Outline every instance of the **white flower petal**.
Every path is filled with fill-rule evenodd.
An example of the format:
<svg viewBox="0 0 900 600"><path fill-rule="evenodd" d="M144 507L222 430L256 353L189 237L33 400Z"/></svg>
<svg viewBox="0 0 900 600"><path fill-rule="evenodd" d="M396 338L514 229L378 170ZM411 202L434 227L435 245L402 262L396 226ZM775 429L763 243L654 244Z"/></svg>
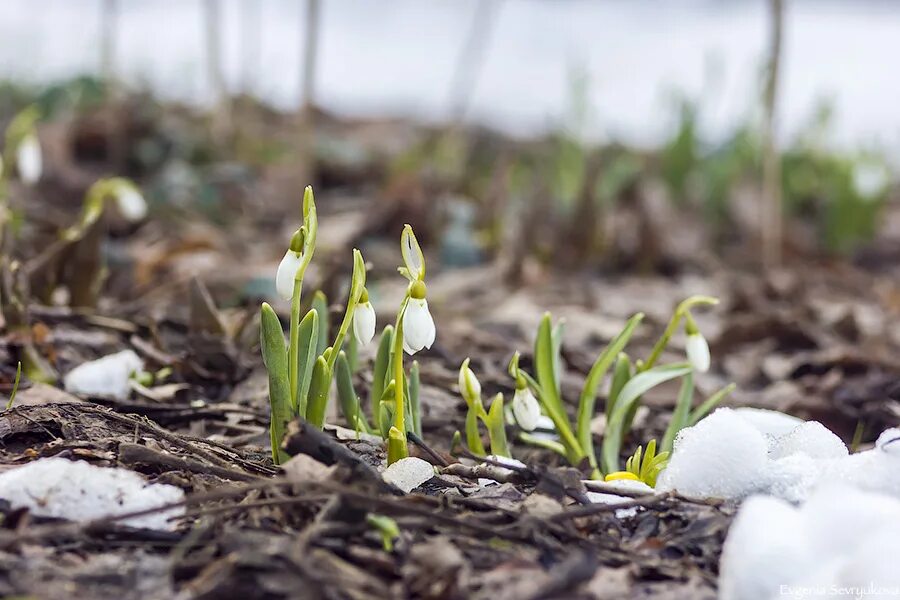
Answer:
<svg viewBox="0 0 900 600"><path fill-rule="evenodd" d="M430 348L434 341L436 333L433 319L429 312L426 299L410 298L403 319L403 332L404 348L408 354L413 354L425 348Z"/></svg>
<svg viewBox="0 0 900 600"><path fill-rule="evenodd" d="M688 335L686 343L686 353L689 361L695 370L702 373L707 372L710 367L710 352L707 342L703 336L698 333Z"/></svg>
<svg viewBox="0 0 900 600"><path fill-rule="evenodd" d="M144 198L138 189L129 185L124 185L117 190L116 198L119 211L128 220L132 222L138 222L145 218L147 214L147 204Z"/></svg>
<svg viewBox="0 0 900 600"><path fill-rule="evenodd" d="M276 291L281 298L288 300L292 299L294 284L294 279L301 262L301 258L300 254L289 249L286 253L278 267L276 275Z"/></svg>
<svg viewBox="0 0 900 600"><path fill-rule="evenodd" d="M538 426L541 415L541 411L539 403L529 388L516 389L512 402L512 410L516 420L522 430L529 431L533 431Z"/></svg>
<svg viewBox="0 0 900 600"><path fill-rule="evenodd" d="M353 324L353 333L359 343L364 346L371 342L375 334L376 324L376 313L370 301L357 305L354 313Z"/></svg>
<svg viewBox="0 0 900 600"><path fill-rule="evenodd" d="M40 179L42 172L42 156L40 144L36 135L32 133L25 137L20 143L17 149L16 162L19 175L22 181L29 185L33 185Z"/></svg>

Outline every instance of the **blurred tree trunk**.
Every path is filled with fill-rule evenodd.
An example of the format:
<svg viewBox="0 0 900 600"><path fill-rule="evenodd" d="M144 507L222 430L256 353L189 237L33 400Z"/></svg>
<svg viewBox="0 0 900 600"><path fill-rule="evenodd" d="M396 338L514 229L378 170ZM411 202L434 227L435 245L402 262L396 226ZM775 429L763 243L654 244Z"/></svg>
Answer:
<svg viewBox="0 0 900 600"><path fill-rule="evenodd" d="M107 117L105 121L106 133L107 159L111 171L116 174L120 174L124 172L126 165L126 144L120 93L116 69L116 36L119 19L119 0L104 0L101 9L101 27L100 64L101 74L106 90L106 109Z"/></svg>
<svg viewBox="0 0 900 600"><path fill-rule="evenodd" d="M262 0L243 0L241 6L242 10L241 27L241 53L242 57L241 74L241 90L244 95L253 96L258 80L258 75L261 69L262 9Z"/></svg>
<svg viewBox="0 0 900 600"><path fill-rule="evenodd" d="M480 0L476 5L476 9L451 81L450 96L450 112L451 124L455 126L463 119L467 110L480 72L484 63L488 46L497 21L501 0Z"/></svg>
<svg viewBox="0 0 900 600"><path fill-rule="evenodd" d="M226 87L222 65L222 50L221 27L220 0L206 0L204 4L204 15L207 73L214 98L214 108L212 116L212 134L215 141L221 143L231 138L232 128L232 119L230 103Z"/></svg>
<svg viewBox="0 0 900 600"><path fill-rule="evenodd" d="M302 13L300 28L303 33L303 53L301 61L302 68L301 77L301 99L298 120L298 169L301 187L307 184L313 183L315 164L315 124L314 120L315 86L317 67L320 20L320 0L304 0L305 9Z"/></svg>
<svg viewBox="0 0 900 600"><path fill-rule="evenodd" d="M783 231L783 207L781 173L781 161L777 141L777 97L783 36L784 0L769 0L771 32L770 36L768 69L763 101L764 101L762 158L763 162L762 217L761 221L764 269L779 267L782 257Z"/></svg>

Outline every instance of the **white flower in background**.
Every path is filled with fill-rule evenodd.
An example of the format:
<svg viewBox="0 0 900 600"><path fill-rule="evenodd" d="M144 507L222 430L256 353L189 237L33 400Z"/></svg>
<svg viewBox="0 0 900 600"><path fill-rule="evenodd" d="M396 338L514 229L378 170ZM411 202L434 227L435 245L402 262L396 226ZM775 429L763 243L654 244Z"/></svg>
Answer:
<svg viewBox="0 0 900 600"><path fill-rule="evenodd" d="M512 408L513 414L520 428L526 431L534 431L537 427L539 423L541 415L541 409L538 401L528 386L515 391L512 402Z"/></svg>
<svg viewBox="0 0 900 600"><path fill-rule="evenodd" d="M426 296L426 287L423 281L414 281L410 286L411 290L407 306L405 310L402 323L403 329L403 345L406 352L411 355L425 348L430 348L435 340L436 332L434 321L429 311Z"/></svg>
<svg viewBox="0 0 900 600"><path fill-rule="evenodd" d="M695 370L699 372L704 373L708 371L710 367L710 352L708 344L705 338L698 332L688 334L686 342L686 353L689 361Z"/></svg>
<svg viewBox="0 0 900 600"><path fill-rule="evenodd" d="M480 399L482 390L480 382L475 374L469 366L469 359L465 360L459 372L458 379L458 384L461 395L469 401L476 399Z"/></svg>
<svg viewBox="0 0 900 600"><path fill-rule="evenodd" d="M137 222L143 220L147 214L147 205L146 201L138 188L132 185L121 185L116 190L115 196L118 208L122 216L131 222Z"/></svg>
<svg viewBox="0 0 900 600"><path fill-rule="evenodd" d="M353 319L353 332L355 337L360 344L364 346L371 342L375 334L376 324L376 313L369 299L367 290L363 288L359 301L355 309Z"/></svg>
<svg viewBox="0 0 900 600"><path fill-rule="evenodd" d="M852 175L852 184L857 194L864 199L873 200L882 194L888 186L890 176L885 166L877 163L867 162L859 162L854 165Z"/></svg>
<svg viewBox="0 0 900 600"><path fill-rule="evenodd" d="M28 185L32 185L38 182L42 173L42 155L40 143L35 133L30 133L23 138L16 151L16 160L18 172L22 181Z"/></svg>

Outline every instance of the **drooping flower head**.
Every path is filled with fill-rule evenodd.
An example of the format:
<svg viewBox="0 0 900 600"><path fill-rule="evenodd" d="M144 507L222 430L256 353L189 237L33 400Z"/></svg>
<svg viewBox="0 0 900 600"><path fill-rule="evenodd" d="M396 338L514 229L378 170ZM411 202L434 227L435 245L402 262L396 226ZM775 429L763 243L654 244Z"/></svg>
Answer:
<svg viewBox="0 0 900 600"><path fill-rule="evenodd" d="M708 344L706 340L700 332L689 312L686 317L686 321L685 332L687 336L685 344L685 348L688 360L696 372L706 373L710 367L710 352Z"/></svg>
<svg viewBox="0 0 900 600"><path fill-rule="evenodd" d="M298 274L311 260L315 247L317 235L317 216L312 187L307 185L304 192L303 205L303 224L292 236L290 244L276 272L276 290L279 296L286 300L290 300L293 296L294 284Z"/></svg>
<svg viewBox="0 0 900 600"><path fill-rule="evenodd" d="M435 340L436 333L435 324L428 308L427 297L427 288L424 281L425 273L425 265L424 256L412 230L411 226L407 224L404 228L401 238L401 253L405 264L399 270L410 282L408 290L408 301L404 312L402 321L404 350L409 354L413 354L425 348L430 348Z"/></svg>
<svg viewBox="0 0 900 600"><path fill-rule="evenodd" d="M376 313L370 301L367 289L363 287L360 297L353 316L353 333L360 345L364 346L371 342L375 334L376 324Z"/></svg>
<svg viewBox="0 0 900 600"><path fill-rule="evenodd" d="M28 185L33 185L37 183L41 177L43 164L41 147L36 133L30 132L20 141L16 150L16 166L20 177L23 182Z"/></svg>

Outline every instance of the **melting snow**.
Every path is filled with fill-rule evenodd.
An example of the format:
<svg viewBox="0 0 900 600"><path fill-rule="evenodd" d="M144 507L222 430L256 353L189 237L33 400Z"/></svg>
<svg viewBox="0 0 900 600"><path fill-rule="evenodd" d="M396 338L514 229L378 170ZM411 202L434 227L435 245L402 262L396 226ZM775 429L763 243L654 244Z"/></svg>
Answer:
<svg viewBox="0 0 900 600"><path fill-rule="evenodd" d="M127 399L130 393L130 378L133 373L143 369L143 361L133 350L125 350L80 365L69 372L64 379L64 387L69 393L112 398L122 400Z"/></svg>

